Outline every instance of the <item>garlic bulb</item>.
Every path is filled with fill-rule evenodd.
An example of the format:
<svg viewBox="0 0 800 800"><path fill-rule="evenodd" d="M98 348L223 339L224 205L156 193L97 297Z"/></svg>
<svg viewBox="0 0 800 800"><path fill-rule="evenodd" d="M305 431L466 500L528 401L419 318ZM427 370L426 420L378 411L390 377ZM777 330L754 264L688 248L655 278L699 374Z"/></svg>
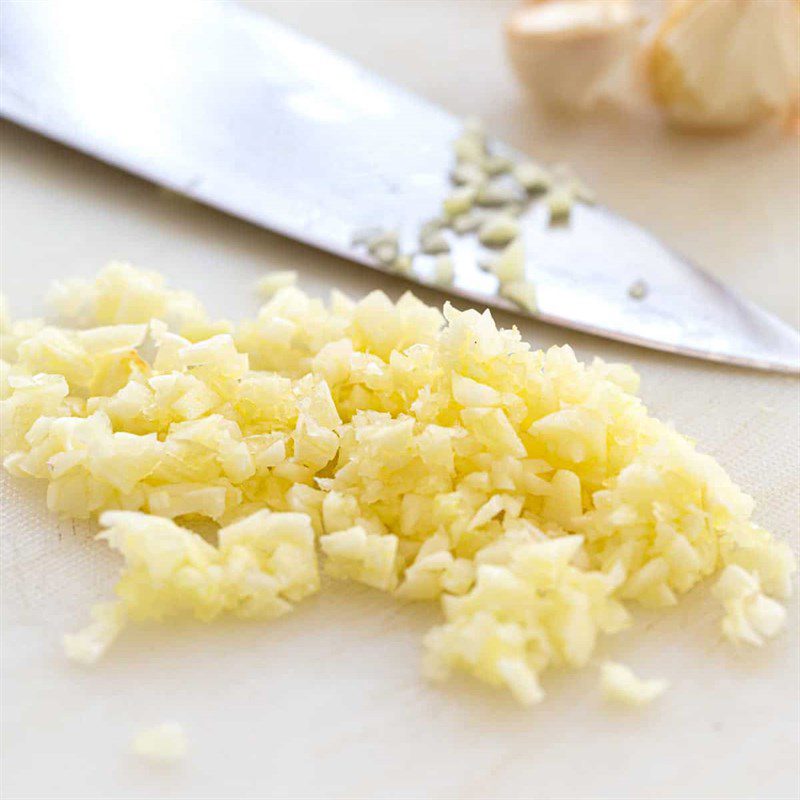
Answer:
<svg viewBox="0 0 800 800"><path fill-rule="evenodd" d="M647 59L647 72L654 97L674 123L694 128L737 128L756 122L772 114L791 111L797 105L800 86L800 2L796 0L677 0L657 32Z"/></svg>
<svg viewBox="0 0 800 800"><path fill-rule="evenodd" d="M569 109L588 109L601 98L609 94L611 85L631 56L637 43L641 20L630 0L547 0L523 5L512 13L506 26L506 39L510 59L521 81L547 103Z"/></svg>

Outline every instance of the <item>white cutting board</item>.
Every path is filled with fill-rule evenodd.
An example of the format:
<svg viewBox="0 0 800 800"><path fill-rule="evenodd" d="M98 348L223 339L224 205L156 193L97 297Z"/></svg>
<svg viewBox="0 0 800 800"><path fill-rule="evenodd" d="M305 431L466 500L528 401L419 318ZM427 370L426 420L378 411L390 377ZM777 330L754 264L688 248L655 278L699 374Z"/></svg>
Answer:
<svg viewBox="0 0 800 800"><path fill-rule="evenodd" d="M787 634L763 651L736 653L717 633L717 610L702 587L672 611L641 616L634 630L603 642L598 655L627 661L643 675L669 677L673 689L651 707L635 714L607 707L597 696L595 666L581 673L546 677L546 703L529 710L464 678L444 688L429 687L419 676L420 639L440 615L435 605L407 606L363 588L335 584L275 624L240 623L129 631L96 669L67 664L58 646L61 632L81 626L91 601L108 596L118 563L80 527L45 513L42 486L2 478L2 786L4 798L570 798L789 798L798 796L798 608L793 601ZM357 57L370 66L462 114L482 114L492 130L531 152L571 161L610 205L636 219L791 322L798 318L797 144L767 132L743 139L707 140L670 135L649 121L602 120L577 126L549 119L526 106L504 64L499 27L511 4L497 0L365 0L334 2L287 1L258 3L265 10ZM303 286L315 294L335 285L357 295L379 285L395 296L407 286L190 204L10 126L2 126L2 285L19 316L37 312L43 287L52 277L92 273L114 257L164 271L176 285L197 291L215 313L238 316L255 310L254 282L266 268L299 268ZM541 345L571 341L581 356L631 360L643 374L643 395L653 410L699 440L758 501L757 520L798 546L798 382L791 378L745 372L642 351L499 315L502 324L518 324L527 338ZM160 769L129 755L129 739L139 728L172 719L184 724L191 743L186 763Z"/></svg>

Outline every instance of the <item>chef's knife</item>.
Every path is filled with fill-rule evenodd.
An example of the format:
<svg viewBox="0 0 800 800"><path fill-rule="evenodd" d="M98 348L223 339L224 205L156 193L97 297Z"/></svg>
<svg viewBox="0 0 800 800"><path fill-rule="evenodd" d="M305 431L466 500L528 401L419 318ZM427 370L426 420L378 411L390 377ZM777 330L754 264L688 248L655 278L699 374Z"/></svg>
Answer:
<svg viewBox="0 0 800 800"><path fill-rule="evenodd" d="M399 230L404 247L415 247L421 224L438 213L448 192L453 143L463 124L450 114L371 74L345 58L265 18L232 4L212 1L172 2L3 0L0 11L0 112L10 120L226 212L377 269L386 269L353 241L355 232L370 227ZM800 372L800 335L666 248L648 233L602 207L578 204L567 226L549 226L541 202L523 216L528 280L536 285L539 320L652 348L723 362L787 372ZM450 291L483 305L519 310L497 293L496 279L479 268L483 254L474 236L453 238L455 279ZM420 283L430 283L430 266L423 257L416 261ZM629 287L643 279L649 288L645 297L633 297Z"/></svg>

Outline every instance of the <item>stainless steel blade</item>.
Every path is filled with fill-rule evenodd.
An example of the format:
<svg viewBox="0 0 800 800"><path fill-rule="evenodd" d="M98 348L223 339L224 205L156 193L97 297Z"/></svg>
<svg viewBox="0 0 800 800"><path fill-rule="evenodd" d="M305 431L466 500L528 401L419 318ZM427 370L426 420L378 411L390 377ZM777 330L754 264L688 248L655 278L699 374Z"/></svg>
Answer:
<svg viewBox="0 0 800 800"><path fill-rule="evenodd" d="M354 231L371 226L398 229L406 247L415 247L420 224L438 212L449 185L453 141L462 123L444 111L384 81L329 50L262 17L228 3L200 2L58 1L4 0L0 7L0 110L7 118L127 170L237 216L378 269L382 267L352 243ZM524 218L528 277L537 285L539 312L532 315L548 322L665 351L763 369L800 372L800 338L797 331L740 297L659 243L653 236L601 207L577 206L568 227L548 227L544 210L534 205ZM473 236L452 240L456 274L452 292L482 304L520 311L497 294L496 279L477 267L484 254ZM630 285L641 278L650 286L647 296L637 301L628 294ZM419 282L429 283L431 265L421 258Z"/></svg>

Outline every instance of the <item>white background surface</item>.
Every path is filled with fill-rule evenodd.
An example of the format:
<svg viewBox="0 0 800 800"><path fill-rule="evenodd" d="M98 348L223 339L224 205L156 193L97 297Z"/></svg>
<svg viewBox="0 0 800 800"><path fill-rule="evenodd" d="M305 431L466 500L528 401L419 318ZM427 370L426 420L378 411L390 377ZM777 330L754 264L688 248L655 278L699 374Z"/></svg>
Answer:
<svg viewBox="0 0 800 800"><path fill-rule="evenodd" d="M83 529L46 514L42 487L2 478L2 699L3 797L12 798L660 798L790 798L798 795L798 615L793 600L788 633L764 651L736 653L717 634L717 610L701 587L668 613L641 615L634 630L604 641L598 654L626 661L643 674L669 677L674 687L641 714L610 709L596 696L596 670L546 677L547 702L529 711L465 679L442 689L425 685L418 673L421 636L440 616L436 606L404 606L363 588L335 585L278 622L129 630L104 662L89 671L66 662L59 647L60 632L82 625L90 602L109 596L117 561ZM590 124L553 120L527 106L505 65L499 28L511 4L500 0L288 0L254 4L458 113L483 116L492 131L545 160L569 160L610 206L631 217L792 323L798 323L798 142L767 130L741 139L690 138L670 133L649 119L596 119ZM237 317L256 309L252 283L268 268L299 268L303 287L318 293L334 285L358 295L380 284L395 296L406 286L173 197L9 125L2 125L1 257L3 287L17 316L41 312L40 296L50 278L92 273L113 257L161 270L177 285L197 291L213 312ZM643 374L643 396L654 411L700 441L757 500L757 520L798 546L798 384L795 379L724 368L638 350L499 315L539 346L570 341L581 355L632 361ZM183 723L191 741L187 762L163 770L137 761L128 751L135 730L169 719Z"/></svg>

